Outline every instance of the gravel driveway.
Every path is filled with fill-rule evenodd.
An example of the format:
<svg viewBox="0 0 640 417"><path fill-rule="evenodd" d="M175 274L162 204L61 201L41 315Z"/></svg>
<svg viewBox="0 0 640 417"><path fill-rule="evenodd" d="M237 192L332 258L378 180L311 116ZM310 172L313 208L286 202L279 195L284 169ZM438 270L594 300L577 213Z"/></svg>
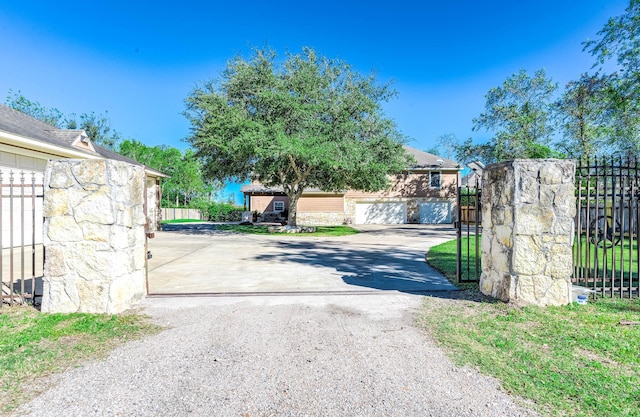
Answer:
<svg viewBox="0 0 640 417"><path fill-rule="evenodd" d="M145 311L168 329L159 334L118 348L105 360L69 370L56 379L56 386L15 412L16 416L392 416L531 416L535 414L516 405L511 397L500 391L496 382L473 371L454 367L422 330L414 326L414 314L427 297L397 292L382 292L378 294L356 295L159 298L145 300Z"/></svg>

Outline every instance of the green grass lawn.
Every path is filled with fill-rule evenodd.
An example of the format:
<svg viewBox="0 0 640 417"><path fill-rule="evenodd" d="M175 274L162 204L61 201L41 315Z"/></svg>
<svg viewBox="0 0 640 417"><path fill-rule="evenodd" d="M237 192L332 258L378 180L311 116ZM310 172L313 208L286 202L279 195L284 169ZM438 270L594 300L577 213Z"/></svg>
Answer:
<svg viewBox="0 0 640 417"><path fill-rule="evenodd" d="M0 414L6 414L33 395L37 395L42 384L34 384L34 380L76 365L85 360L102 357L115 347L125 342L158 332L160 328L149 323L145 316L132 314L122 315L68 314L50 314L40 313L32 308L4 306L0 311L0 398Z"/></svg>
<svg viewBox="0 0 640 417"><path fill-rule="evenodd" d="M623 278L626 286L631 281L632 286L638 286L638 250L637 241L635 237L631 240L627 238L622 239L618 245L604 249L588 242L586 235L581 237L580 245L576 245L575 256L575 264L581 268L576 270L576 276L580 285L594 287L594 283L584 282L580 282L581 277L591 276L605 277L620 276L620 271L623 271ZM601 286L601 282L596 279L595 286L597 287Z"/></svg>
<svg viewBox="0 0 640 417"><path fill-rule="evenodd" d="M470 366L499 379L507 391L534 402L543 415L560 416L640 416L640 325L620 325L621 320L640 322L640 300L600 299L585 306L575 304L559 307L531 307L519 308L503 303L427 298L419 321L449 353L456 364Z"/></svg>
<svg viewBox="0 0 640 417"><path fill-rule="evenodd" d="M620 244L605 250L590 243L587 245L587 238L582 236L579 248L576 252L576 258L584 268L589 268L589 276L606 276L611 277L614 272L618 275L623 269L625 282L629 282L629 271L633 286L638 286L638 249L636 240L632 242L627 238L623 239ZM427 262L453 282L456 283L456 240L452 240L430 248L427 254ZM481 264L479 260L477 270L475 265L476 247L476 236L462 237L462 276L463 280L479 279L481 272ZM481 243L481 236L477 236L478 250ZM585 269L580 272L583 277L588 273ZM586 283L578 283L586 286Z"/></svg>
<svg viewBox="0 0 640 417"><path fill-rule="evenodd" d="M176 219L174 220L164 220L160 223L163 224L173 224L186 223L203 222L203 220L193 219Z"/></svg>
<svg viewBox="0 0 640 417"><path fill-rule="evenodd" d="M348 226L317 226L315 233L291 233L293 234L280 233L277 235L290 236L324 237L335 236L345 236L359 233L358 230ZM268 231L268 226L262 225L245 225L227 224L217 225L216 230L222 230L239 233L274 235Z"/></svg>
<svg viewBox="0 0 640 417"><path fill-rule="evenodd" d="M476 285L469 285L450 299L427 297L419 321L458 365L471 366L500 380L504 389L533 403L541 414L552 416L640 416L640 299L598 298L587 305L574 304L557 307L519 307L494 300L479 294ZM456 260L456 240L432 248L427 255L427 261L455 282Z"/></svg>
<svg viewBox="0 0 640 417"><path fill-rule="evenodd" d="M439 271L454 283L457 284L456 275L456 262L457 258L456 251L456 239L431 247L426 255L427 263ZM478 257L478 266L476 270L475 258L476 254L476 236L462 237L462 280L476 280L480 278L481 268L480 260ZM477 237L478 250L480 250L480 244L481 236Z"/></svg>

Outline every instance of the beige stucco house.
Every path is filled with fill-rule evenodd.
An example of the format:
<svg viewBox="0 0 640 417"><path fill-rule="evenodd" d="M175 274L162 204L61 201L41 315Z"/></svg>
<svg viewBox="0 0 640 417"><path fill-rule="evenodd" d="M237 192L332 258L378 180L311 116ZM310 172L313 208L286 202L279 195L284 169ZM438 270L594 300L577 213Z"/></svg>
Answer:
<svg viewBox="0 0 640 417"><path fill-rule="evenodd" d="M375 224L435 223L451 223L454 219L457 187L462 167L454 161L409 147L404 147L414 158L416 163L405 171L390 177L390 188L379 192L369 193L350 190L334 193L311 189L305 190L298 203L298 223L302 225ZM241 187L248 210L260 212L282 212L288 209L288 199L281 189L265 187L259 184L252 184Z"/></svg>
<svg viewBox="0 0 640 417"><path fill-rule="evenodd" d="M13 215L15 219L22 216L21 212L29 213L24 221L14 221L11 227L9 221L2 221L3 233L3 246L7 246L5 241L11 228L36 228L36 243L42 243L42 188L44 171L48 160L72 158L79 159L108 159L127 162L138 166L139 163L93 143L84 130L70 130L60 129L0 104L0 182L5 198L11 192L24 192L27 197L18 203L9 204L10 199L4 198L5 202L2 206L1 212L3 219L8 220ZM167 176L158 171L145 167L147 195L146 207L150 231L156 230L159 223L160 179ZM20 187L24 179L26 187ZM32 184L35 191L31 193ZM30 198L33 193L35 198Z"/></svg>

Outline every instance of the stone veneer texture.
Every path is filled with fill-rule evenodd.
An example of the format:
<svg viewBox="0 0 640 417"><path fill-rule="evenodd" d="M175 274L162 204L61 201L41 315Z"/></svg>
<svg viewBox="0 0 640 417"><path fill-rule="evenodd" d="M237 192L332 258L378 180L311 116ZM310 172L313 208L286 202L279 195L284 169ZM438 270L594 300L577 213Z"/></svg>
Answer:
<svg viewBox="0 0 640 417"><path fill-rule="evenodd" d="M573 272L572 249L576 208L574 189L575 164L572 160L516 160L487 166L483 172L482 217L482 273L479 286L483 293L500 299L524 304L545 305L562 305L570 302L571 276Z"/></svg>
<svg viewBox="0 0 640 417"><path fill-rule="evenodd" d="M44 214L45 220L44 240L46 255L43 288L42 312L82 312L115 314L130 308L146 296L146 245L144 206L144 187L145 175L143 167L110 160L77 160L67 159L50 161L45 172Z"/></svg>

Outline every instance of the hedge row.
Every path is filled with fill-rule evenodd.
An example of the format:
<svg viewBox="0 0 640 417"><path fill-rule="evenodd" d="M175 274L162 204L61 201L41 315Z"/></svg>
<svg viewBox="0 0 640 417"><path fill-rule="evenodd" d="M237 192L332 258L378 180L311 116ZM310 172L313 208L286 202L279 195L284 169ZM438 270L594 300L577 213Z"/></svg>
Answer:
<svg viewBox="0 0 640 417"><path fill-rule="evenodd" d="M241 207L238 207L231 204L225 203L211 203L203 210L208 217L208 221L223 222L227 222L242 221L242 212L245 210Z"/></svg>

